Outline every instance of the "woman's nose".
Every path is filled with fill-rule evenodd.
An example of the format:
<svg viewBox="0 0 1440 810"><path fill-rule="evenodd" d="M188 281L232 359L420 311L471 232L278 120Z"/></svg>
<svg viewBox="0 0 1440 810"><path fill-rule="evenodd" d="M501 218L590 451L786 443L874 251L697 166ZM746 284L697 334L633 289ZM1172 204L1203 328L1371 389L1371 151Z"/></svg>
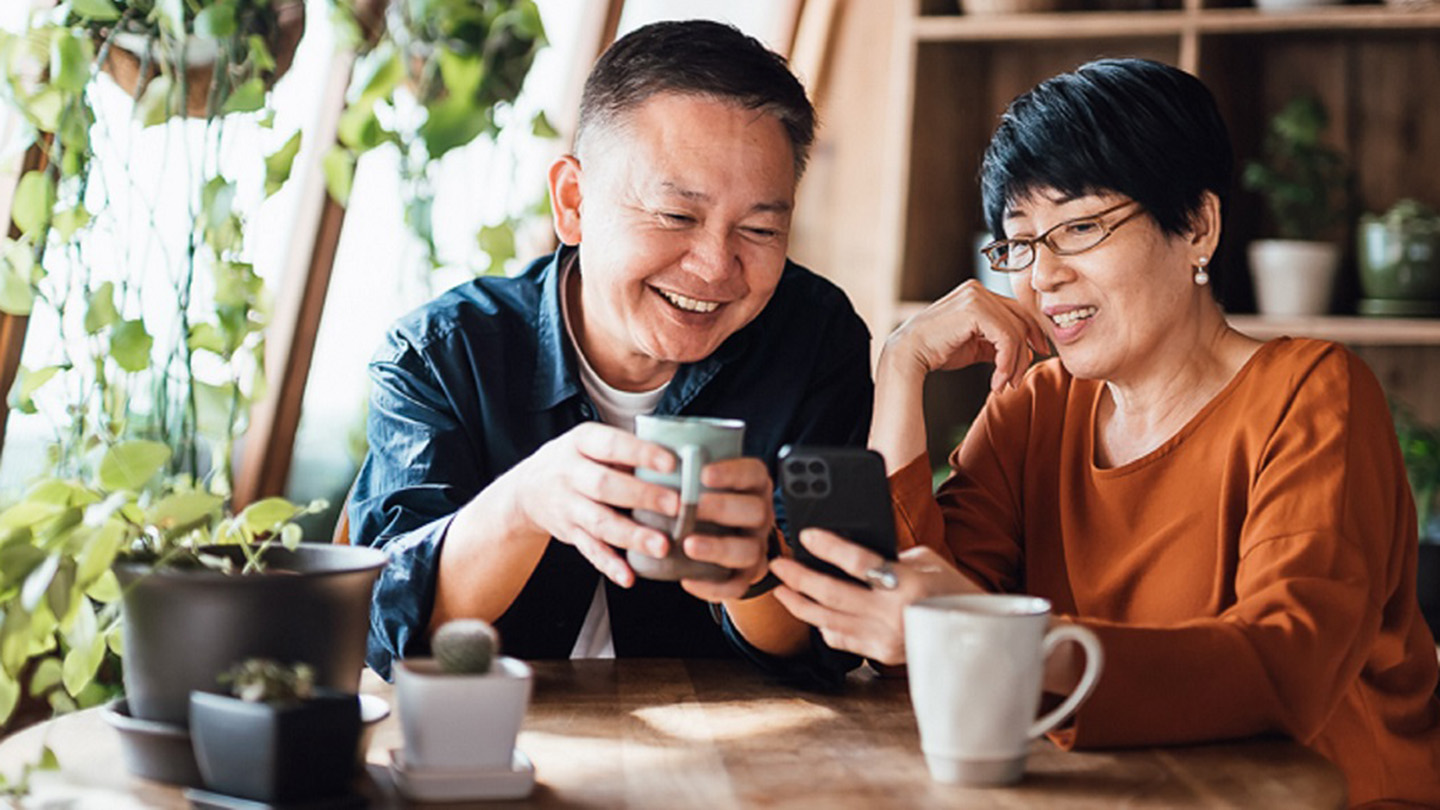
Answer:
<svg viewBox="0 0 1440 810"><path fill-rule="evenodd" d="M1030 283L1033 290L1046 292L1052 291L1069 279L1072 275L1065 257L1057 256L1047 245L1037 244L1035 248L1035 258L1029 269Z"/></svg>

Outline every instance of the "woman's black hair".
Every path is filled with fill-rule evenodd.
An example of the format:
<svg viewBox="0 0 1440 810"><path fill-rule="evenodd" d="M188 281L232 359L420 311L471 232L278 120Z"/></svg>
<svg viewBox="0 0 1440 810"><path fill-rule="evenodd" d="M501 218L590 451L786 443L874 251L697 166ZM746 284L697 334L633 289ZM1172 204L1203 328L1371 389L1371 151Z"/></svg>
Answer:
<svg viewBox="0 0 1440 810"><path fill-rule="evenodd" d="M985 219L997 239L1003 233L1005 206L1047 187L1071 196L1115 191L1140 203L1166 234L1183 234L1199 209L1204 191L1216 193L1223 213L1232 174L1233 154L1228 133L1211 93L1199 79L1177 68L1147 59L1099 59L1047 80L1011 102L986 151L980 174Z"/></svg>

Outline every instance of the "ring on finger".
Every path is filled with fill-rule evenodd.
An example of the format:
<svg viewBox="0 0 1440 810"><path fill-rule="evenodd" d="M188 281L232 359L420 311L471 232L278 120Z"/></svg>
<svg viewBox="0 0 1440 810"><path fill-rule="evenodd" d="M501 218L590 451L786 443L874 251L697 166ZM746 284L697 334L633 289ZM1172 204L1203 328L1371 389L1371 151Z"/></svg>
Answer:
<svg viewBox="0 0 1440 810"><path fill-rule="evenodd" d="M897 574L894 569L891 561L883 559L880 563L867 569L864 573L864 578L872 587L884 590L893 590L897 588L899 583Z"/></svg>

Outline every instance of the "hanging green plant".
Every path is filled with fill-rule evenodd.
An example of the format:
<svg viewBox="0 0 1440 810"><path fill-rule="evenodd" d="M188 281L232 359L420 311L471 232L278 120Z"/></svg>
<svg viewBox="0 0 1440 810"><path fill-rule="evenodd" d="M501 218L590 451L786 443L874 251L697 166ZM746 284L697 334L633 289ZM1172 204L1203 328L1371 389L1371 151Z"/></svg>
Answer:
<svg viewBox="0 0 1440 810"><path fill-rule="evenodd" d="M350 21L358 45L364 52L356 68L349 101L339 126L338 143L324 161L328 192L342 205L348 202L358 158L372 150L392 144L399 152L405 223L424 247L432 268L440 266L431 219L434 203L433 174L440 160L448 153L481 137L497 140L503 131L516 125L514 106L537 53L547 44L539 12L533 0L396 0L386 7L383 30L377 24L377 3L361 0L336 0L341 17ZM499 272L514 255L514 229L527 211L512 211L503 221L485 226L477 235L477 244L489 257L486 272ZM530 119L528 134L555 138L555 131L541 112Z"/></svg>

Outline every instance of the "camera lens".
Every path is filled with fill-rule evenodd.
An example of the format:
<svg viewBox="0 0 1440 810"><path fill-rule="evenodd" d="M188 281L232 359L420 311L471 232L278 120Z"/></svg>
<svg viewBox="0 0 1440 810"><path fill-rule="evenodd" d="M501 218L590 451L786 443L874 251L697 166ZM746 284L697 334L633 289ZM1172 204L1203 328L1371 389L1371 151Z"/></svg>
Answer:
<svg viewBox="0 0 1440 810"><path fill-rule="evenodd" d="M804 480L795 480L791 482L791 491L797 495L805 495L809 493L809 484Z"/></svg>
<svg viewBox="0 0 1440 810"><path fill-rule="evenodd" d="M806 467L805 463L797 460L789 462L786 466L788 473L793 476L800 476L804 475Z"/></svg>
<svg viewBox="0 0 1440 810"><path fill-rule="evenodd" d="M829 486L827 481L823 479L813 482L813 493L818 496L825 496L828 492Z"/></svg>
<svg viewBox="0 0 1440 810"><path fill-rule="evenodd" d="M809 472L815 475L823 475L826 470L824 463L818 460L811 460L808 465Z"/></svg>

